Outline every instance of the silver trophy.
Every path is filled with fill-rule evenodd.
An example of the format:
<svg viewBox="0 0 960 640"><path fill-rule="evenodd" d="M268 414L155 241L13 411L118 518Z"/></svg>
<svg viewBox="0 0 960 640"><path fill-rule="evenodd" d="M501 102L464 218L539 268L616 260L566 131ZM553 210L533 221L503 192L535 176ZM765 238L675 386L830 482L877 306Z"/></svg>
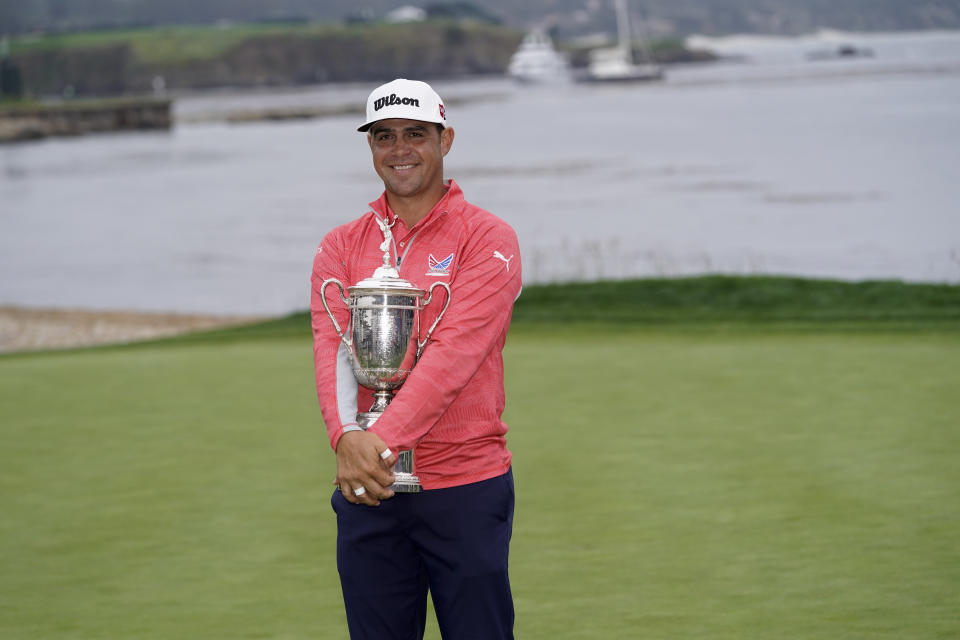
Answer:
<svg viewBox="0 0 960 640"><path fill-rule="evenodd" d="M372 276L348 288L349 296L345 296L343 283L335 278L325 279L320 288L320 298L337 334L350 351L352 370L359 384L374 390L374 403L370 409L357 415L358 425L365 430L372 426L390 403L396 390L404 383L450 303L450 287L444 282L435 282L426 291L399 277L398 271L390 265L391 225L378 221L385 237L380 249L384 252L383 263ZM395 479L392 489L397 492L420 492L421 484L413 469L413 450L399 451L394 469ZM447 293L445 304L424 337L420 341L420 311L430 304L436 287L443 287ZM331 283L338 287L341 299L350 311L350 322L346 332L342 331L326 302L325 289Z"/></svg>

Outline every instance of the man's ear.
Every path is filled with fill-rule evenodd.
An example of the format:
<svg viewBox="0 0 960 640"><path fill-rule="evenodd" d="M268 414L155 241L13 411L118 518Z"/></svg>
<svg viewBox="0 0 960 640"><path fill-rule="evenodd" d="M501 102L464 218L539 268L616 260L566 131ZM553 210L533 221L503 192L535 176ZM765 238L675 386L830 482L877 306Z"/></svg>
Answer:
<svg viewBox="0 0 960 640"><path fill-rule="evenodd" d="M442 155L446 156L452 146L455 135L454 129L446 126L441 133L441 147Z"/></svg>

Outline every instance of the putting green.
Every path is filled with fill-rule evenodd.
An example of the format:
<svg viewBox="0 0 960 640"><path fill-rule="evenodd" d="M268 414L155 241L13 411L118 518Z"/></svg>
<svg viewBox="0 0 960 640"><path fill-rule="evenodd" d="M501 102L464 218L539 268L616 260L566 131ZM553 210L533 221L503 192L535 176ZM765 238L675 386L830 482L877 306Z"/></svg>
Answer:
<svg viewBox="0 0 960 640"><path fill-rule="evenodd" d="M509 424L517 487L517 508L511 560L519 638L945 638L960 635L960 472L955 462L960 456L960 334L946 333L674 332L649 329L605 334L597 329L522 327L511 335L506 352ZM246 339L0 357L0 638L347 638L334 561L335 522L328 503L334 466L314 398L310 343L302 338Z"/></svg>
<svg viewBox="0 0 960 640"><path fill-rule="evenodd" d="M949 637L960 631L956 594L960 585L960 472L955 462L959 455L960 340L914 336L780 335L689 336L642 333L605 338L567 335L526 336L511 343L508 419L511 423L518 498L512 567L523 638L731 638Z"/></svg>

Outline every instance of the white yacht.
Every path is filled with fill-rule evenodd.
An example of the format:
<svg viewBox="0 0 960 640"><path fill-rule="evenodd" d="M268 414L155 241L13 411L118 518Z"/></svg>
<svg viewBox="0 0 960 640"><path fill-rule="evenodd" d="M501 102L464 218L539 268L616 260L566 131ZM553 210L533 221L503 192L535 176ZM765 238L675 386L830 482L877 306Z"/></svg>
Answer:
<svg viewBox="0 0 960 640"><path fill-rule="evenodd" d="M569 79L569 63L567 57L555 49L552 41L542 29L534 29L527 33L523 39L518 49L511 58L507 71L509 76L520 82L529 83L561 82Z"/></svg>

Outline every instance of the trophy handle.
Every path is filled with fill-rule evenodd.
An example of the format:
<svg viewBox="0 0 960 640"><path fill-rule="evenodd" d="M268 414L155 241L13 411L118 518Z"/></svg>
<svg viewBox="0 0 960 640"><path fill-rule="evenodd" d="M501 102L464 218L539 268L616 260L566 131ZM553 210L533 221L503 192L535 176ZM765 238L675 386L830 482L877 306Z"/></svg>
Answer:
<svg viewBox="0 0 960 640"><path fill-rule="evenodd" d="M349 300L344 294L344 289L342 284L337 278L331 278L323 281L320 288L320 296L322 304L338 335L346 345L351 346L352 342L352 336L349 337L345 336L330 309L325 298L325 288L330 284L334 284L338 287L341 300L349 307Z"/></svg>
<svg viewBox="0 0 960 640"><path fill-rule="evenodd" d="M451 290L447 283L438 281L433 283L429 288L427 297L423 300L423 307L428 306L432 300L433 290L439 286L444 288L447 293L445 304L427 332L426 336L422 342L418 338L417 359L419 359L423 349L430 338L434 330L442 318L450 303L451 297Z"/></svg>

